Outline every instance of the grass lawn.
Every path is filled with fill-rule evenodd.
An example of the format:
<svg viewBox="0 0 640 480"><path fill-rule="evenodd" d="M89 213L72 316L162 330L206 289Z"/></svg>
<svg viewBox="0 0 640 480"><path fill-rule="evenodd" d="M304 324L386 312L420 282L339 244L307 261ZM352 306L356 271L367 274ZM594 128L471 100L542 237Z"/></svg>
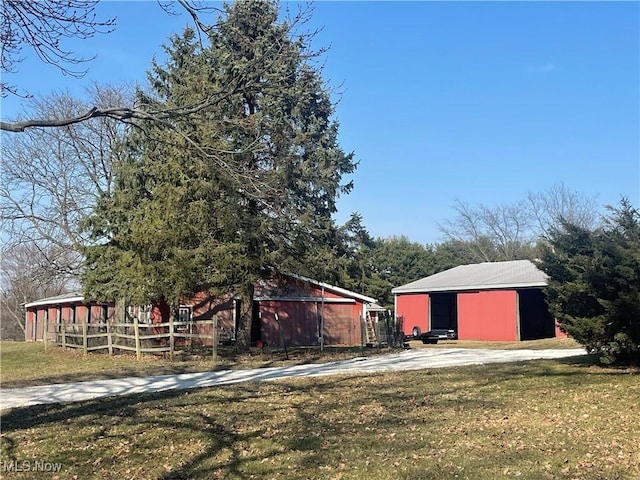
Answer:
<svg viewBox="0 0 640 480"><path fill-rule="evenodd" d="M411 348L477 348L500 349L505 349L509 350L516 349L532 349L536 350L543 349L572 348L579 348L582 346L571 338L565 337L554 338L528 341L510 342L495 342L464 340L453 340L439 341L438 344L424 344L420 341L415 340L409 342Z"/></svg>
<svg viewBox="0 0 640 480"><path fill-rule="evenodd" d="M220 350L217 363L212 361L210 350L205 354L178 356L173 360L159 356L148 355L137 361L134 355L123 355L111 356L100 353L84 355L79 350L65 349L49 345L45 351L43 343L2 341L0 345L0 384L5 388L115 378L119 377L186 373L235 368L257 368L333 361L365 355L373 355L381 353L389 353L389 349L333 348L325 348L324 353L316 349L289 349L288 354L288 361L283 350L255 350L250 353L239 355L232 352L229 348Z"/></svg>
<svg viewBox="0 0 640 480"><path fill-rule="evenodd" d="M35 476L33 472L5 473L3 478L110 479L447 479L493 480L498 478L607 480L640 478L640 374L637 370L600 368L590 364L587 356L571 360L541 361L358 376L341 376L241 384L217 388L118 397L70 404L38 406L8 411L1 416L0 454L6 468L12 460L34 467L36 461L62 464L60 473Z"/></svg>
<svg viewBox="0 0 640 480"><path fill-rule="evenodd" d="M131 355L110 356L100 353L84 355L77 350L59 348L51 345L45 350L43 343L1 341L0 346L0 384L6 388L113 378L129 376L157 375L179 373L185 373L234 368L254 368L334 361L358 356L391 353L389 349L334 348L328 347L323 353L316 349L290 349L288 361L282 350L253 351L252 353L237 355L230 350L221 349L217 363L208 355L180 357L172 361L167 358L149 355L138 361ZM433 345L424 345L418 341L410 342L411 348L498 348L502 349L525 348L575 348L579 346L573 340L564 338L522 342L494 342L448 341Z"/></svg>

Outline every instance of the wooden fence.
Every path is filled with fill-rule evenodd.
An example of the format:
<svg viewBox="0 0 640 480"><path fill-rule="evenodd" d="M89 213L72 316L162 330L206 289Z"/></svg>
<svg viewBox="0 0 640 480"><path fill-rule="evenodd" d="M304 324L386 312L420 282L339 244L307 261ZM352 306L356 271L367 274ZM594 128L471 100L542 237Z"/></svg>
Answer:
<svg viewBox="0 0 640 480"><path fill-rule="evenodd" d="M107 322L91 323L55 323L47 324L47 331L44 336L45 350L48 342L67 348L82 349L83 353L94 351L107 350L111 356L117 351L126 351L135 352L137 359L141 359L142 353L167 353L171 356L180 348L191 347L194 339L211 340L213 361L217 361L217 350L220 337L217 316L212 319L184 322L172 321L152 324L140 323L136 317L131 323L111 323ZM192 333L201 331L201 326L210 326L211 334L197 333Z"/></svg>

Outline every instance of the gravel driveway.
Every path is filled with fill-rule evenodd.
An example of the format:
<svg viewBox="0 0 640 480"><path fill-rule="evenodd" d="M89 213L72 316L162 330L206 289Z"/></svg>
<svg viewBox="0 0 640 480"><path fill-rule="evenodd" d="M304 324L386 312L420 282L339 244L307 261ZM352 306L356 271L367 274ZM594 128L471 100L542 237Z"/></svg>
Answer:
<svg viewBox="0 0 640 480"><path fill-rule="evenodd" d="M38 386L0 390L0 409L30 406L32 405L80 401L111 396L179 389L188 389L206 387L251 381L263 381L297 377L308 377L350 373L370 373L403 370L401 371L494 363L514 362L537 359L553 359L584 355L585 351L580 349L514 350L464 349L457 348L445 349L419 348L386 355L379 355L321 364L311 364L257 369L212 371L207 372L143 377L130 377L114 379Z"/></svg>

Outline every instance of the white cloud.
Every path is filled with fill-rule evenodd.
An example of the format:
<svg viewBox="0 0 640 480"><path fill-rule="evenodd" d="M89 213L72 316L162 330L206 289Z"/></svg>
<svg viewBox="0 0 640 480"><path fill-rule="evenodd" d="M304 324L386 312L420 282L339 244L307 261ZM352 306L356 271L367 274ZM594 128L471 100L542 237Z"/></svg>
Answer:
<svg viewBox="0 0 640 480"><path fill-rule="evenodd" d="M527 72L536 73L548 73L554 70L555 70L556 66L552 63L547 62L549 63L542 64L532 65L527 66L526 70Z"/></svg>

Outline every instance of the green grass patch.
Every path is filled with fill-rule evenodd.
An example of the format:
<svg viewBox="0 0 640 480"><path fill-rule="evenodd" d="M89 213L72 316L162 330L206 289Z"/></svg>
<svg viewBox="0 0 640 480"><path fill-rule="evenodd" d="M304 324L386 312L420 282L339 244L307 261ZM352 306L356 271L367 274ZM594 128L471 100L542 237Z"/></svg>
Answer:
<svg viewBox="0 0 640 480"><path fill-rule="evenodd" d="M3 461L61 463L60 479L265 479L465 479L476 480L504 478L537 479L640 479L640 378L638 370L604 369L572 359L355 376L339 376L244 384L216 388L109 398L86 402L15 409L1 415L0 455ZM13 473L6 478L33 478L33 472Z"/></svg>
<svg viewBox="0 0 640 480"><path fill-rule="evenodd" d="M505 349L509 350L516 349L531 349L535 350L546 349L552 349L579 348L582 346L571 338L564 337L516 342L496 342L465 340L451 340L439 341L438 344L422 344L422 342L414 340L409 342L412 348L470 348Z"/></svg>
<svg viewBox="0 0 640 480"><path fill-rule="evenodd" d="M0 381L3 388L8 388L104 379L132 376L138 376L189 373L227 369L256 368L336 361L364 355L375 355L383 353L390 353L389 349L338 348L330 347L323 349L297 348L289 349L287 355L280 349L253 350L242 354L235 354L231 348L221 348L216 363L212 359L211 350L203 350L199 354L183 353L175 355L173 360L162 356L146 355L139 361L132 355L122 355L110 356L105 353L90 353L86 355L79 351L50 345L45 349L43 343L2 341L0 345Z"/></svg>
<svg viewBox="0 0 640 480"><path fill-rule="evenodd" d="M0 384L5 388L116 378L120 377L188 373L223 369L256 368L336 361L355 357L391 353L391 349L349 348L326 347L323 352L316 348L295 348L288 351L288 360L282 349L253 350L243 354L235 354L231 348L221 348L217 362L213 362L209 351L203 351L198 355L184 353L175 356L173 360L163 356L146 355L139 361L131 354L111 356L104 353L92 353L85 355L78 350L66 349L50 345L46 349L42 343L1 341L0 346ZM434 345L424 345L418 341L410 341L411 348L484 348L503 349L526 348L536 349L547 348L574 348L578 346L572 339L564 338L522 342L493 342L447 341Z"/></svg>

